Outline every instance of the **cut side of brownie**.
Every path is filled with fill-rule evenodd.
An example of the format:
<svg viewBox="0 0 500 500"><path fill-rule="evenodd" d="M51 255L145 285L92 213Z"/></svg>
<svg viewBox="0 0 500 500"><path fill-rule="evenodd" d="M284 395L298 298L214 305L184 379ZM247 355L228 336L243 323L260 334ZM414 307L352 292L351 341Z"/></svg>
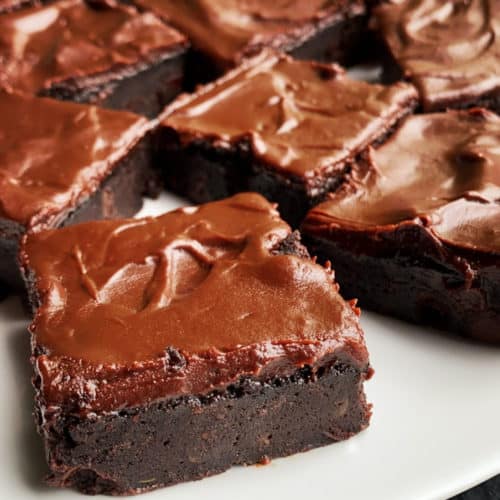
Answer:
<svg viewBox="0 0 500 500"><path fill-rule="evenodd" d="M91 106L0 92L0 213L0 281L3 287L21 288L23 284L17 263L18 242L24 233L46 227L62 226L91 219L131 216L142 207L142 194L154 193L156 178L153 173L149 132L151 127L146 118L126 112L106 110Z"/></svg>
<svg viewBox="0 0 500 500"><path fill-rule="evenodd" d="M160 165L165 176L167 188L196 202L205 202L245 191L256 191L279 204L281 214L291 225L297 225L311 206L323 199L326 194L339 186L350 170L352 161L371 144L382 140L402 117L410 113L417 101L416 91L410 84L400 83L389 87L350 80L341 68L335 65L298 61L274 52L265 52L213 83L200 88L196 93L178 98L163 114L159 132Z"/></svg>
<svg viewBox="0 0 500 500"><path fill-rule="evenodd" d="M500 113L500 2L496 0L473 1L454 0L442 1L428 0L404 1L382 4L374 10L374 22L387 46L391 59L388 64L388 73L393 73L394 66L399 66L402 74L413 82L420 91L422 106L425 111L437 111L452 108L486 107Z"/></svg>
<svg viewBox="0 0 500 500"><path fill-rule="evenodd" d="M264 48L272 48L292 53L295 57L344 63L355 62L363 51L366 32L367 11L364 0L296 0L284 2L270 2L266 0L196 0L188 2L181 2L174 0L134 0L135 4L154 13L176 27L188 36L194 49L190 66L190 81L208 81L240 63L244 58L255 55Z"/></svg>
<svg viewBox="0 0 500 500"><path fill-rule="evenodd" d="M31 325L38 425L46 445L52 485L74 487L86 493L131 494L215 474L237 464L253 464L348 438L367 427L371 413L363 392L363 382L372 374L356 307L341 299L331 271L315 263L287 224L280 219L275 207L257 194L250 193L196 207L183 208L156 218L94 222L31 234L24 239L21 257L36 313Z"/></svg>
<svg viewBox="0 0 500 500"><path fill-rule="evenodd" d="M350 181L328 201L311 210L301 229L312 253L332 262L344 296L359 298L361 306L419 323L427 323L477 339L500 343L500 168L500 116L483 109L411 116L392 138L379 148L371 150Z"/></svg>
<svg viewBox="0 0 500 500"><path fill-rule="evenodd" d="M90 103L114 109L124 109L151 117L155 116L181 91L187 41L185 37L166 25L151 13L140 14L134 8L113 3L99 2L87 3L83 0L60 0L44 6L36 6L0 16L0 86L26 94L46 96L83 103Z"/></svg>

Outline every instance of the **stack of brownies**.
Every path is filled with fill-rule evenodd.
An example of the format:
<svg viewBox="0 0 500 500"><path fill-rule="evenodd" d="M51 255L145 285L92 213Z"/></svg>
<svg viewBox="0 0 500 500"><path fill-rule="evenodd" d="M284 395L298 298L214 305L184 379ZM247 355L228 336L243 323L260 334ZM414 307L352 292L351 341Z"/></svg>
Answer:
<svg viewBox="0 0 500 500"><path fill-rule="evenodd" d="M45 441L51 484L76 488L86 493L132 494L221 472L233 465L259 463L350 437L368 426L371 412L362 387L372 373L356 304L411 321L436 325L474 339L500 343L500 0L297 0L293 1L241 0L135 0L134 5L107 0L0 0L0 280L2 294L26 290L34 315L31 327L37 426ZM143 196L154 196L164 188L202 205L182 208L155 218L129 219L141 208ZM383 67L382 84L352 80L341 66L376 59Z"/></svg>

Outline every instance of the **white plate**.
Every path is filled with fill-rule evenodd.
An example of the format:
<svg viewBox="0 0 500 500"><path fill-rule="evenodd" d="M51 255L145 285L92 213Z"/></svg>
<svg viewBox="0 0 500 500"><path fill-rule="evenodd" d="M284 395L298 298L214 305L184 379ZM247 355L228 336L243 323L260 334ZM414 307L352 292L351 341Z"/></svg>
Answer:
<svg viewBox="0 0 500 500"><path fill-rule="evenodd" d="M216 477L155 491L139 498L150 500L165 498L172 500L210 499L217 500L293 499L382 500L418 500L445 499L500 472L500 396L500 349L476 345L441 334L364 312L362 320L376 375L367 385L369 399L374 405L374 416L369 429L351 440L276 461L265 467L239 467ZM0 497L19 500L85 498L76 492L51 489L43 485L42 479L46 471L41 442L36 434L31 414L33 393L30 385L29 340L26 330L27 318L18 300L12 297L0 305ZM160 200L147 203L141 215L161 213L182 203L179 199L164 195Z"/></svg>

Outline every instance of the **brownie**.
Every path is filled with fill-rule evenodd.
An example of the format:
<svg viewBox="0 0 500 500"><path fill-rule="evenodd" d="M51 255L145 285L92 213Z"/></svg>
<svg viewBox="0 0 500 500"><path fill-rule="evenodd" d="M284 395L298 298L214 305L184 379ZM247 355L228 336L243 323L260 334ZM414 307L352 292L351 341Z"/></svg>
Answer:
<svg viewBox="0 0 500 500"><path fill-rule="evenodd" d="M158 140L159 164L164 174L167 187L197 203L227 197L237 192L256 191L279 203L281 215L292 225L297 225L310 207L339 185L349 171L352 160L371 144L382 139L400 119L411 111L417 100L417 93L411 85L403 83L385 86L350 80L339 66L300 61L272 52L265 52L248 61L212 84L202 87L194 94L181 96L162 114Z"/></svg>
<svg viewBox="0 0 500 500"><path fill-rule="evenodd" d="M106 110L93 106L0 92L0 203L0 289L7 287L21 288L23 284L20 276L16 259L19 240L25 232L69 224L91 219L133 215L142 206L142 195L150 191L154 182L149 131L151 126L145 118L127 112Z"/></svg>
<svg viewBox="0 0 500 500"><path fill-rule="evenodd" d="M440 2L433 0L402 0L381 5L374 11L375 25L379 30L390 54L387 74L398 75L394 68L399 66L399 74L410 79L419 89L423 110L427 112L456 108L460 109L481 106L500 113L500 23L500 2L496 0L473 1L455 0Z"/></svg>
<svg viewBox="0 0 500 500"><path fill-rule="evenodd" d="M173 25L188 36L194 49L190 55L191 63L188 68L190 82L208 81L240 63L244 58L254 55L264 48L273 48L292 53L296 57L327 61L336 61L344 64L356 62L366 50L367 22L367 11L364 0L296 0L284 2L270 2L266 0L197 0L186 2L174 0L133 0L136 5L153 12Z"/></svg>
<svg viewBox="0 0 500 500"><path fill-rule="evenodd" d="M377 149L372 149L348 183L328 201L311 210L302 227L310 252L332 262L344 296L359 298L361 306L419 323L431 324L475 339L499 343L500 339L500 170L500 116L483 109L411 116L390 140Z"/></svg>
<svg viewBox="0 0 500 500"><path fill-rule="evenodd" d="M101 221L31 234L24 239L21 256L36 315L31 325L38 425L46 445L51 485L74 487L86 493L131 494L219 473L236 464L253 464L348 438L368 426L370 411L363 392L363 382L372 374L356 307L341 298L331 270L316 264L271 204L254 192L196 207L183 208L156 218Z"/></svg>
<svg viewBox="0 0 500 500"><path fill-rule="evenodd" d="M171 99L179 93L182 87L184 57L187 42L184 36L167 26L151 13L140 14L132 7L119 5L112 2L96 1L88 4L82 0L61 0L45 6L36 6L0 16L0 86L30 95L45 96L82 103L90 103L114 109L124 109L149 116L156 116Z"/></svg>

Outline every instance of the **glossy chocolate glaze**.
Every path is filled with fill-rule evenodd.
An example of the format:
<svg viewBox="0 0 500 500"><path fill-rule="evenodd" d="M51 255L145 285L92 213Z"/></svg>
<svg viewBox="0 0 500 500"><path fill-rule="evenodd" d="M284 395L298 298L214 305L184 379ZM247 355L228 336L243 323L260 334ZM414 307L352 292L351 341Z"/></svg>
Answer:
<svg viewBox="0 0 500 500"><path fill-rule="evenodd" d="M362 371L368 368L368 357L356 312L339 295L331 272L307 258L273 252L291 232L272 205L258 194L241 194L223 201L174 211L157 218L96 222L38 233L27 238L21 253L24 265L35 278L40 304L31 327L36 354L36 366L46 405L64 405L68 411L97 411L137 405L160 398L206 393L234 382L244 375L264 379L293 373L298 367L339 359L347 359Z"/></svg>
<svg viewBox="0 0 500 500"><path fill-rule="evenodd" d="M394 57L408 77L417 85L422 95L423 105L426 110L444 109L448 105L455 105L464 102L472 102L485 94L500 93L500 0L405 0L377 7L375 15L380 29Z"/></svg>
<svg viewBox="0 0 500 500"><path fill-rule="evenodd" d="M400 229L414 226L427 234L435 247L445 246L495 257L498 266L500 253L500 152L498 146L500 142L500 116L482 109L411 116L392 138L379 148L370 150L366 160L353 175L352 181L328 201L311 210L303 226L305 232L316 236L349 233L363 233L382 244L388 233L397 234Z"/></svg>
<svg viewBox="0 0 500 500"><path fill-rule="evenodd" d="M400 83L389 86L376 85L348 79L341 68L335 65L296 61L287 56L265 52L213 83L201 88L197 93L180 98L167 108L162 124L179 135L182 144L200 140L207 141L219 148L231 148L235 145L248 143L254 157L282 173L310 179L342 165L387 132L401 116L407 113L417 98L416 90L410 84Z"/></svg>
<svg viewBox="0 0 500 500"><path fill-rule="evenodd" d="M21 92L35 94L55 84L69 79L90 76L155 59L168 50L174 53L186 44L186 38L167 26L151 13L139 14L135 9L104 1L93 7L81 0L62 0L43 6L30 8L0 16L0 85Z"/></svg>
<svg viewBox="0 0 500 500"><path fill-rule="evenodd" d="M145 118L126 112L105 110L96 107L8 93L0 91L0 188L0 218L15 222L30 230L41 225L57 223L57 217L65 217L75 207L98 189L103 179L109 175L121 159L144 137L151 126Z"/></svg>
<svg viewBox="0 0 500 500"><path fill-rule="evenodd" d="M264 47L270 47L289 50L312 35L318 27L324 23L342 19L346 15L362 15L365 11L364 2L360 0L287 0L270 1L264 0L198 0L188 1L166 0L136 0L135 3L146 9L150 9L188 35L194 46L201 51L208 54L222 66L233 66L245 56L252 55Z"/></svg>

